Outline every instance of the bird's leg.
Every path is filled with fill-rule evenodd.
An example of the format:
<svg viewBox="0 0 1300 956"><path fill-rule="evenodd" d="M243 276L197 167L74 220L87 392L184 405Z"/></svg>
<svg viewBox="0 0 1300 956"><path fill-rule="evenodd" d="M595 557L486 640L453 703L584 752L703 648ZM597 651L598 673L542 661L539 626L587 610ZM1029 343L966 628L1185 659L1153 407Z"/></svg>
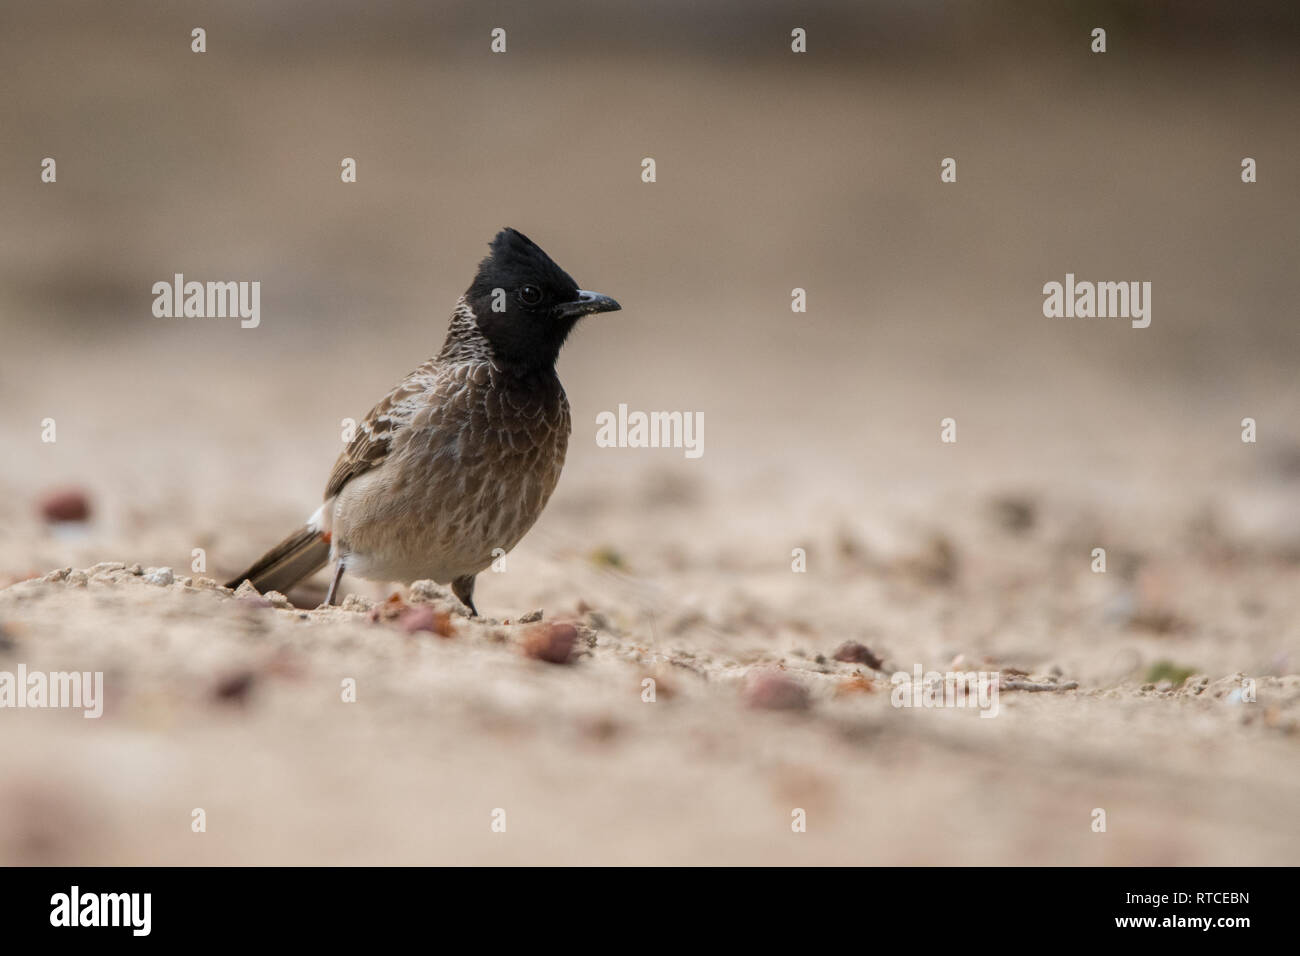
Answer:
<svg viewBox="0 0 1300 956"><path fill-rule="evenodd" d="M478 613L472 599L476 579L474 575L470 575L453 580L452 585L453 594L470 610L471 616L476 617Z"/></svg>
<svg viewBox="0 0 1300 956"><path fill-rule="evenodd" d="M338 587L344 572L344 565L341 557L337 564L336 571L333 577L332 582L328 591L325 604L328 606L335 606Z"/></svg>

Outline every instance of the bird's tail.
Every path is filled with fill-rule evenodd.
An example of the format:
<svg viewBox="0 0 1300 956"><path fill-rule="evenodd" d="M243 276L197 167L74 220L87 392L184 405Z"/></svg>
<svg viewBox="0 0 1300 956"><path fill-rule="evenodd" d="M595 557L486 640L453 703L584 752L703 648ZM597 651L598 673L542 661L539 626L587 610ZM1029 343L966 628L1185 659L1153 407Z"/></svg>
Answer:
<svg viewBox="0 0 1300 956"><path fill-rule="evenodd" d="M245 580L249 581L262 593L273 590L285 593L297 583L315 573L329 561L330 541L320 529L309 525L294 532L270 550L249 568L228 583L226 587L237 588Z"/></svg>

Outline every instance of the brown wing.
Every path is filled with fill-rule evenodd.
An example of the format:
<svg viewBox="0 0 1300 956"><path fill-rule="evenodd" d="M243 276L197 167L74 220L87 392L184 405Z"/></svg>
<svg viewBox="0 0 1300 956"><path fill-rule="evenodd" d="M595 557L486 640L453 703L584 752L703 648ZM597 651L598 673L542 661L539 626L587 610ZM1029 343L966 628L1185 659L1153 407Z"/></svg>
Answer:
<svg viewBox="0 0 1300 956"><path fill-rule="evenodd" d="M430 360L410 375L370 411L358 427L356 434L337 459L328 481L324 497L327 501L336 495L352 479L380 465L388 454L397 433L410 422L415 413L427 400L426 396L435 386L434 361Z"/></svg>

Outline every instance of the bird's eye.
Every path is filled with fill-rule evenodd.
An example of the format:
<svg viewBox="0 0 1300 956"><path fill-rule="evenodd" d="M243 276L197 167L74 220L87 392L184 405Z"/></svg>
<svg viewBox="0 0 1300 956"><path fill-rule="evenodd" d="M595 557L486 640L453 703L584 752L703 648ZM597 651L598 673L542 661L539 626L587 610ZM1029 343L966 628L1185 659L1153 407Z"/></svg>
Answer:
<svg viewBox="0 0 1300 956"><path fill-rule="evenodd" d="M519 297L522 303L528 306L535 306L541 302L542 298L542 293L540 289L531 285L525 285L519 291Z"/></svg>

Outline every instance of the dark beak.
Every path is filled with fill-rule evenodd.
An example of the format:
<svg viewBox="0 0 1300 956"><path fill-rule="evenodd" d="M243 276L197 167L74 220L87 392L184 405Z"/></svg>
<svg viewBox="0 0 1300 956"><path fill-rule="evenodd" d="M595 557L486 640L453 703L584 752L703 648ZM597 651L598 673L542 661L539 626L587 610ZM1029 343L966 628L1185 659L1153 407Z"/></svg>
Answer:
<svg viewBox="0 0 1300 956"><path fill-rule="evenodd" d="M562 304L555 311L562 317L575 319L583 316L596 313L617 311L621 309L620 304L612 298L598 293L583 290L579 290L577 299L571 302Z"/></svg>

